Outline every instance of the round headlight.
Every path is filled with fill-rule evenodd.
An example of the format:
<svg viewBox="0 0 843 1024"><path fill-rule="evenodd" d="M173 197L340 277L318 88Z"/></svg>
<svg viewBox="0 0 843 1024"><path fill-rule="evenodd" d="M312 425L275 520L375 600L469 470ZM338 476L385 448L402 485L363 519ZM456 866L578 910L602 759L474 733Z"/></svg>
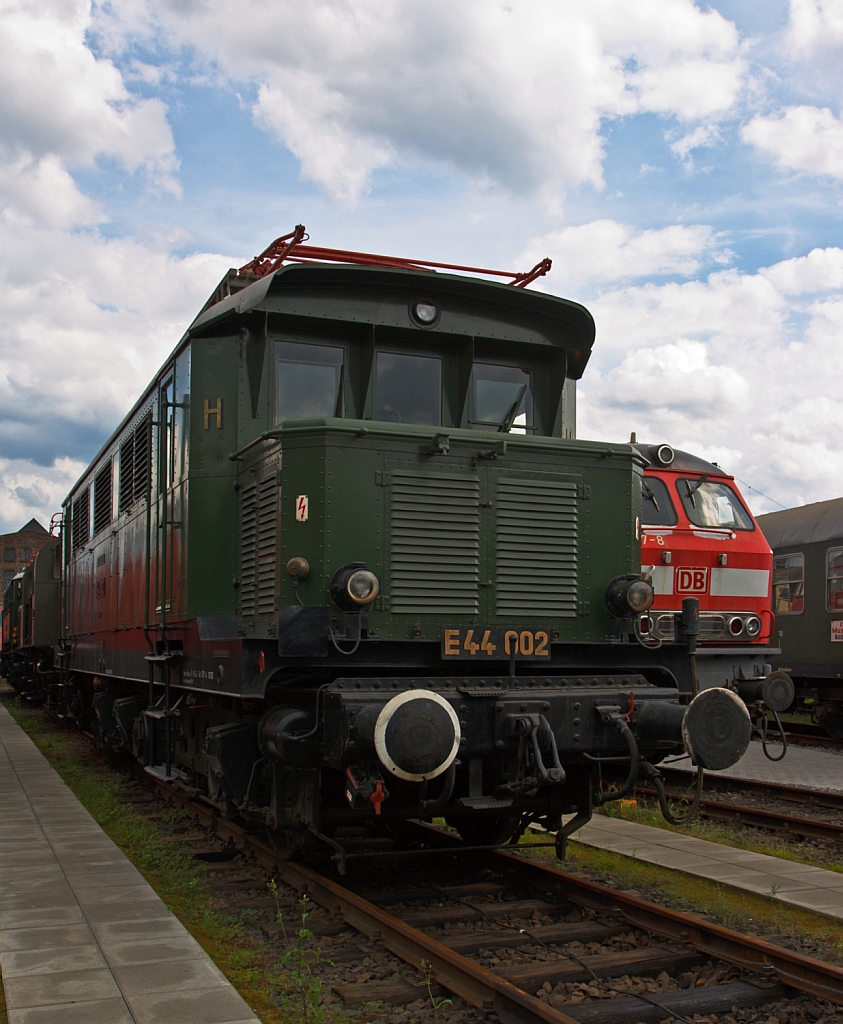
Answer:
<svg viewBox="0 0 843 1024"><path fill-rule="evenodd" d="M640 575L629 574L615 578L609 583L606 593L606 608L610 616L616 619L628 619L633 615L639 615L647 610L652 605L654 598L654 590L648 578L644 578Z"/></svg>
<svg viewBox="0 0 843 1024"><path fill-rule="evenodd" d="M358 569L349 576L346 585L346 591L351 600L358 605L370 604L377 596L379 591L379 581L377 576L368 569Z"/></svg>
<svg viewBox="0 0 843 1024"><path fill-rule="evenodd" d="M379 578L373 571L369 570L365 562L356 562L347 564L336 570L331 579L329 587L331 598L337 607L346 612L363 611L377 598L380 588Z"/></svg>
<svg viewBox="0 0 843 1024"><path fill-rule="evenodd" d="M744 620L739 616L733 616L729 621L728 626L730 634L737 636L744 630Z"/></svg>
<svg viewBox="0 0 843 1024"><path fill-rule="evenodd" d="M675 458L675 453L671 446L664 443L657 448L656 455L658 462L662 465L667 466L672 464Z"/></svg>
<svg viewBox="0 0 843 1024"><path fill-rule="evenodd" d="M642 579L633 582L627 591L626 598L630 608L633 612L638 613L644 612L652 605L654 598L654 591L651 584Z"/></svg>
<svg viewBox="0 0 843 1024"><path fill-rule="evenodd" d="M758 616L752 615L747 618L745 624L745 628L747 635L751 638L757 637L760 633L762 625L760 618Z"/></svg>
<svg viewBox="0 0 843 1024"><path fill-rule="evenodd" d="M412 320L418 327L427 328L434 327L438 323L440 315L440 310L437 304L433 301L429 299L419 299L412 302L410 306L410 316Z"/></svg>

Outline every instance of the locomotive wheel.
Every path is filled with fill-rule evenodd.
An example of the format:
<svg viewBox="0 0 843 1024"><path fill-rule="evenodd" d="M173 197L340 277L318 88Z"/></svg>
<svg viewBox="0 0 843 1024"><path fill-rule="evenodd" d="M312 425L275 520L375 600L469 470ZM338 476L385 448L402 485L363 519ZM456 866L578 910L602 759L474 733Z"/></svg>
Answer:
<svg viewBox="0 0 843 1024"><path fill-rule="evenodd" d="M446 823L457 830L460 836L466 844L472 846L501 845L507 843L519 826L521 819L520 813L510 813L489 816L453 817L446 817Z"/></svg>

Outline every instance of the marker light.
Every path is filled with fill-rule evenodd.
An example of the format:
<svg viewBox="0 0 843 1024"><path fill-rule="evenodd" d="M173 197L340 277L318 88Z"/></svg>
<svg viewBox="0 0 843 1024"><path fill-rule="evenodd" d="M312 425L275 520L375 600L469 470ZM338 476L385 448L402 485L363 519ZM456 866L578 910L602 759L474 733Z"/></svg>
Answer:
<svg viewBox="0 0 843 1024"><path fill-rule="evenodd" d="M739 635L744 630L744 620L739 616L734 616L729 620L728 627L730 633L735 636Z"/></svg>
<svg viewBox="0 0 843 1024"><path fill-rule="evenodd" d="M750 638L754 638L758 636L761 630L762 623L758 616L752 615L747 618L745 624L745 629L747 634Z"/></svg>

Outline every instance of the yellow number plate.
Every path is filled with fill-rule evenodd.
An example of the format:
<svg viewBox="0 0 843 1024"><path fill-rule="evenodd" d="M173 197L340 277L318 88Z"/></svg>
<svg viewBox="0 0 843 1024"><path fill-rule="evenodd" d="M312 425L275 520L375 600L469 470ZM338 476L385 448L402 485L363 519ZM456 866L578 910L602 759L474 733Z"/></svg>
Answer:
<svg viewBox="0 0 843 1024"><path fill-rule="evenodd" d="M516 627L495 626L487 627L446 626L442 628L441 643L441 654L443 659L482 660L487 659L509 660L513 655L520 659L550 658L550 630L541 628L527 629Z"/></svg>

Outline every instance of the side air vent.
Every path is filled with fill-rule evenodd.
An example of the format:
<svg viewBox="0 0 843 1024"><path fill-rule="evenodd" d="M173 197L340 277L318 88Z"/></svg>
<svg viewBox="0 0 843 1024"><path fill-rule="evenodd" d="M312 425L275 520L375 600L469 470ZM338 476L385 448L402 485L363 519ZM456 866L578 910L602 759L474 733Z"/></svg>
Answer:
<svg viewBox="0 0 843 1024"><path fill-rule="evenodd" d="M277 465L261 466L259 478L247 477L241 484L240 549L240 572L239 577L240 612L245 618L274 613L276 606L277 570L278 560L279 499L277 477Z"/></svg>
<svg viewBox="0 0 843 1024"><path fill-rule="evenodd" d="M133 504L146 496L150 480L150 440L151 418L148 414L137 425L134 430L128 433L120 446L119 475L119 510L120 514L128 510Z"/></svg>
<svg viewBox="0 0 843 1024"><path fill-rule="evenodd" d="M577 539L578 517L576 484L565 482L503 478L498 481L497 496L496 566L496 612L498 616L573 617L577 614Z"/></svg>
<svg viewBox="0 0 843 1024"><path fill-rule="evenodd" d="M390 572L388 595L390 612L411 614L462 615L477 613L480 551L479 482L474 478L445 475L419 475L397 471L392 473L390 517Z"/></svg>
<svg viewBox="0 0 843 1024"><path fill-rule="evenodd" d="M112 517L112 460L110 458L103 468L97 473L94 483L94 534L98 533L110 524Z"/></svg>
<svg viewBox="0 0 843 1024"><path fill-rule="evenodd" d="M71 523L71 532L72 552L75 553L87 543L90 537L90 493L87 487L72 502Z"/></svg>
<svg viewBox="0 0 843 1024"><path fill-rule="evenodd" d="M257 497L258 486L256 480L252 479L241 484L240 545L240 562L239 585L240 614L245 617L251 617L255 615L256 579Z"/></svg>

